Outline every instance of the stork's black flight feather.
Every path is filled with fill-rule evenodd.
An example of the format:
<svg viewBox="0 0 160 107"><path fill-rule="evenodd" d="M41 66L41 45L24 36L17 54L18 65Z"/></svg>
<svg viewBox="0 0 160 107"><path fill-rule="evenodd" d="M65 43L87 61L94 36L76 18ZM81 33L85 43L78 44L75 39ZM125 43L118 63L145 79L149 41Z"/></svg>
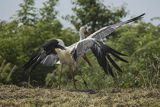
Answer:
<svg viewBox="0 0 160 107"><path fill-rule="evenodd" d="M123 56L128 56L115 50L108 46L103 44L104 43L98 42L103 46L103 50L105 54L106 52L106 55L110 53L112 55L118 59L124 62L128 63L128 61L120 57L120 55Z"/></svg>
<svg viewBox="0 0 160 107"><path fill-rule="evenodd" d="M129 23L137 20L146 14L144 13L138 16L128 20L122 23Z"/></svg>
<svg viewBox="0 0 160 107"><path fill-rule="evenodd" d="M114 74L112 70L111 65L111 63L113 67L119 71L122 72L122 71L121 69L111 57L110 55L112 55L118 59L124 62L129 62L124 59L120 57L120 55L122 56L126 56L126 55L115 50L99 41L98 42L100 45L100 47L97 47L96 45L91 48L92 51L95 56L96 57L99 64L103 69L107 75L108 74L112 76L113 78L114 76ZM101 49L98 51L96 50Z"/></svg>
<svg viewBox="0 0 160 107"><path fill-rule="evenodd" d="M32 65L36 62L40 55L41 54L37 53L36 54L32 56L28 62L23 66L24 70L26 70Z"/></svg>
<svg viewBox="0 0 160 107"><path fill-rule="evenodd" d="M96 45L91 48L91 49L97 60L100 66L102 67L106 74L108 74L112 76L113 78L114 76L114 75L108 61L107 62L106 56L106 52L105 54L103 49L102 49L99 51L96 50L100 47L97 47Z"/></svg>

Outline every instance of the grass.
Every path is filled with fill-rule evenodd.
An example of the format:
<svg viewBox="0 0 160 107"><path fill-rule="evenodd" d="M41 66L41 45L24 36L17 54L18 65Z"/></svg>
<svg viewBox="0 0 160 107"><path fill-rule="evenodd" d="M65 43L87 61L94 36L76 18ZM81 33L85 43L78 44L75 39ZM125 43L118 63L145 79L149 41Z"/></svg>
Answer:
<svg viewBox="0 0 160 107"><path fill-rule="evenodd" d="M146 89L121 89L121 91L115 92L112 91L112 89L108 89L97 91L93 94L89 94L89 92L72 91L66 90L47 89L43 88L29 88L19 87L12 85L1 85L0 88L0 107L160 107L160 89L154 89L150 90Z"/></svg>

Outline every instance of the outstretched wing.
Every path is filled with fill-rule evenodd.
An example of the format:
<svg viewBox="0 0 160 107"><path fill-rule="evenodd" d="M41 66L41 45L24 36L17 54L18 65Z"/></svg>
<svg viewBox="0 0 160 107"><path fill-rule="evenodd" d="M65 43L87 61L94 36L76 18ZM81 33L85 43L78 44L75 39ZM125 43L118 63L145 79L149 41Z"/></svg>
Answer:
<svg viewBox="0 0 160 107"><path fill-rule="evenodd" d="M113 78L114 76L114 74L112 70L111 65L116 69L121 72L123 71L121 69L112 58L111 55L120 60L124 62L128 62L126 60L121 57L122 56L126 56L126 55L119 52L113 49L99 41L98 42L100 46L101 47L97 46L93 46L91 49L97 60L100 66L102 67L106 74L108 74L112 76ZM96 51L99 50L101 51Z"/></svg>
<svg viewBox="0 0 160 107"><path fill-rule="evenodd" d="M116 58L124 62L128 62L126 60L120 57L121 56L126 56L126 55L119 52L113 49L99 41L95 40L97 39L92 38L89 38L82 40L77 43L77 46L75 46L72 52L73 56L76 61L86 53L87 53L88 50L91 49L97 60L99 64L103 69L105 73L111 75L113 78L114 76L114 74L112 70L111 65L116 69L119 71L123 71L120 68L112 58L111 55Z"/></svg>
<svg viewBox="0 0 160 107"><path fill-rule="evenodd" d="M25 69L23 70L26 70L30 68L31 68L32 71L47 55L44 50L42 50L38 52L30 58L28 62L24 64L23 68Z"/></svg>
<svg viewBox="0 0 160 107"><path fill-rule="evenodd" d="M129 20L122 22L117 23L112 25L107 26L100 29L87 37L91 38L95 38L99 40L103 40L105 38L113 32L118 28L123 25L137 20L141 18L141 17L145 15L145 13L142 14Z"/></svg>
<svg viewBox="0 0 160 107"><path fill-rule="evenodd" d="M98 51L96 50L100 48L96 46L95 46L93 47L91 48L93 49L91 49L97 60L99 64L103 69L105 73L111 75L113 78L114 76L114 74L112 70L108 60L107 61L106 56L101 47L100 51L101 50L99 53Z"/></svg>
<svg viewBox="0 0 160 107"><path fill-rule="evenodd" d="M88 50L92 48L91 47L95 46L93 45L97 43L95 39L91 38L86 38L88 39L84 39L78 42L77 43L72 50L72 52L73 56L76 61L86 53L87 53Z"/></svg>
<svg viewBox="0 0 160 107"><path fill-rule="evenodd" d="M48 55L39 63L43 64L47 66L54 66L57 62L59 59L57 54L51 54L49 55Z"/></svg>
<svg viewBox="0 0 160 107"><path fill-rule="evenodd" d="M61 40L53 39L48 41L42 45L41 50L31 57L29 61L23 66L24 70L26 70L30 68L31 68L32 71L37 65L41 63L42 64L44 64L48 66L52 66L58 61L58 57L56 51L55 53L55 48L58 48L63 49L65 48L58 43L60 43L59 41Z"/></svg>

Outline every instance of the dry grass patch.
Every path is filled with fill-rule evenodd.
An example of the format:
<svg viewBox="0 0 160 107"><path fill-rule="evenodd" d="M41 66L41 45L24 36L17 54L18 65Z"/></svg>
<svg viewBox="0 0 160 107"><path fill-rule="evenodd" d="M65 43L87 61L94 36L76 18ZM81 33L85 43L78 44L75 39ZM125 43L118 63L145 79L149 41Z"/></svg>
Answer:
<svg viewBox="0 0 160 107"><path fill-rule="evenodd" d="M146 89L132 89L122 90L119 92L114 93L109 89L98 91L94 94L90 94L87 92L72 91L62 90L51 89L37 88L32 88L34 89L19 87L12 85L1 85L0 88L0 107L160 107L160 89L154 89L150 90Z"/></svg>

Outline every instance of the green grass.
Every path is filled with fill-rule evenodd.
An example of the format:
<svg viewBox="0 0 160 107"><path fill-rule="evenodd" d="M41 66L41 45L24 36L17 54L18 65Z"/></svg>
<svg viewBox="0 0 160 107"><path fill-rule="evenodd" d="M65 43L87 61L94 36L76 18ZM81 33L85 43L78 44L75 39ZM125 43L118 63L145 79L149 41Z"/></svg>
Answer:
<svg viewBox="0 0 160 107"><path fill-rule="evenodd" d="M0 107L42 107L92 107L160 107L160 89L154 89L150 90L146 89L121 89L121 91L115 92L112 91L112 89L101 90L96 92L95 94L90 94L87 92L74 91L64 90L49 89L39 88L29 88L19 87L12 85L1 85L0 88Z"/></svg>

